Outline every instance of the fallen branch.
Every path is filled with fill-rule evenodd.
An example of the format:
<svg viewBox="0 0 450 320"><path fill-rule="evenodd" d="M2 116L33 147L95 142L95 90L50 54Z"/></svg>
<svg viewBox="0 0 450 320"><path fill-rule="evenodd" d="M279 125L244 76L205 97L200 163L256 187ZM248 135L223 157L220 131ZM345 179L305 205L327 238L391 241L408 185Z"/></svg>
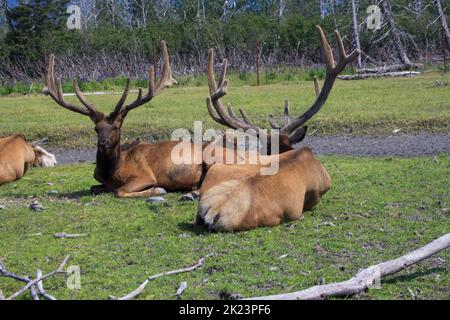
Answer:
<svg viewBox="0 0 450 320"><path fill-rule="evenodd" d="M413 77L421 74L421 72L413 71L402 71L398 72L390 72L370 73L366 73L351 75L344 75L338 76L339 79L344 80L360 80L373 78L386 77Z"/></svg>
<svg viewBox="0 0 450 320"><path fill-rule="evenodd" d="M37 279L31 279L27 277L23 277L11 272L7 271L3 263L0 262L0 276L9 277L27 284L18 291L7 298L6 300L12 300L18 297L24 293L29 289L32 296L36 301L36 285L44 280L49 278L59 273L65 273L64 268L70 257L71 256L67 256L62 262L57 269L45 275L37 276Z"/></svg>
<svg viewBox="0 0 450 320"><path fill-rule="evenodd" d="M189 267L178 269L157 274L153 275L149 277L137 288L130 293L124 296L120 297L110 296L110 299L119 300L130 300L134 298L135 298L141 294L149 282L156 279L161 277L175 274L188 272L193 271L201 267L204 263L205 259L214 255L215 254L208 254L200 259L195 265Z"/></svg>
<svg viewBox="0 0 450 320"><path fill-rule="evenodd" d="M382 277L396 273L437 253L450 247L450 233L437 239L425 246L396 259L374 265L360 271L352 278L343 282L315 286L305 290L290 293L267 296L251 298L247 300L317 300L332 296L348 296L357 294L363 292L368 289L378 280Z"/></svg>
<svg viewBox="0 0 450 320"><path fill-rule="evenodd" d="M391 72L397 71L401 71L420 70L424 68L423 64L414 64L410 65L398 64L394 64L396 65L384 66L376 68L362 68L357 70L358 75L359 74L370 73Z"/></svg>
<svg viewBox="0 0 450 320"><path fill-rule="evenodd" d="M56 298L46 293L43 286L43 282L41 281L40 280L37 284L37 288L39 293L44 299L51 300L57 300ZM38 269L37 272L37 279L42 278L42 271Z"/></svg>
<svg viewBox="0 0 450 320"><path fill-rule="evenodd" d="M56 233L54 234L54 238L76 238L85 237L89 235L87 234L68 234L64 232L59 232L61 233Z"/></svg>

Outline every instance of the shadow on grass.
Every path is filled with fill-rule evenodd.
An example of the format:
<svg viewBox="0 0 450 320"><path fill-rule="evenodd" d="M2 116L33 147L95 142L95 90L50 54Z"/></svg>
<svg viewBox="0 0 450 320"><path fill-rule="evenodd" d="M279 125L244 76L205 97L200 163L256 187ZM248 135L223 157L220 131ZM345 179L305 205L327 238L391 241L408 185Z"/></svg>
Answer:
<svg viewBox="0 0 450 320"><path fill-rule="evenodd" d="M212 233L208 229L202 226L197 225L193 223L187 222L182 222L178 224L178 226L181 230L186 231L192 233L196 235L200 235Z"/></svg>
<svg viewBox="0 0 450 320"><path fill-rule="evenodd" d="M381 281L387 284L394 284L398 282L402 282L409 281L429 275L433 273L440 272L445 272L446 269L442 267L435 267L437 268L433 268L422 271L417 271L410 274L402 275L393 275L391 276L387 279Z"/></svg>
<svg viewBox="0 0 450 320"><path fill-rule="evenodd" d="M54 196L54 197L58 199L61 198L78 199L85 196L96 196L88 189L83 189L85 190L81 190L73 192L64 193L60 193Z"/></svg>

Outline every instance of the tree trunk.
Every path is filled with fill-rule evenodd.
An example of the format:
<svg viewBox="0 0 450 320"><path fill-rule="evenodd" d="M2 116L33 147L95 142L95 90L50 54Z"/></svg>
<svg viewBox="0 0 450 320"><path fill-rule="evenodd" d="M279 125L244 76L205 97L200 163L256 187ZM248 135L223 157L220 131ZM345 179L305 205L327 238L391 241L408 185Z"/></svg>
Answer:
<svg viewBox="0 0 450 320"><path fill-rule="evenodd" d="M319 0L320 12L320 16L322 20L325 18L325 11L324 0Z"/></svg>
<svg viewBox="0 0 450 320"><path fill-rule="evenodd" d="M450 52L450 32L448 26L447 19L442 7L441 2L440 0L434 0L435 5L438 13L441 24L441 27L444 34L447 46L448 51Z"/></svg>
<svg viewBox="0 0 450 320"><path fill-rule="evenodd" d="M399 58L401 62L407 66L411 66L412 64L401 41L400 33L397 27L392 13L391 6L389 0L382 0L382 6L384 15L391 30L393 37L395 47Z"/></svg>
<svg viewBox="0 0 450 320"><path fill-rule="evenodd" d="M353 0L351 1L352 7L352 13L353 29L355 44L356 49L361 50L359 34L359 27L357 19L357 6L356 1L358 0ZM357 65L358 69L362 67L361 55L358 55L357 60Z"/></svg>
<svg viewBox="0 0 450 320"><path fill-rule="evenodd" d="M285 10L286 8L286 4L285 0L279 0L279 7L278 14L279 18L283 17L284 15Z"/></svg>

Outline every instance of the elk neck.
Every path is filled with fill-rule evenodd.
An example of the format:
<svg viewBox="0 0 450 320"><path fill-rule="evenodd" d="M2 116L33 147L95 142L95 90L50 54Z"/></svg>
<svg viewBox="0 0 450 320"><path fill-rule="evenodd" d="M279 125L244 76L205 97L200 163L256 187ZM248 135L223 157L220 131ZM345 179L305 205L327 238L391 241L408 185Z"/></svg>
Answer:
<svg viewBox="0 0 450 320"><path fill-rule="evenodd" d="M96 161L96 166L98 171L103 177L107 178L111 177L120 165L122 161L122 153L120 147L120 137L117 143L109 149L104 150L97 148Z"/></svg>

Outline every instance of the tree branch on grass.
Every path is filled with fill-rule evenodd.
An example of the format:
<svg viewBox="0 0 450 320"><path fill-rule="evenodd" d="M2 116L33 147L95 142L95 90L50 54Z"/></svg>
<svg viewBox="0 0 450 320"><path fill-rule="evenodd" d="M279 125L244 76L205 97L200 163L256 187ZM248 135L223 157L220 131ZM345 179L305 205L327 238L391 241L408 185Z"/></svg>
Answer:
<svg viewBox="0 0 450 320"><path fill-rule="evenodd" d="M37 284L37 288L39 293L44 299L49 300L57 300L56 298L46 293L43 286L43 282L41 281L40 280ZM38 269L37 272L37 279L42 278L43 273L42 272L42 271Z"/></svg>
<svg viewBox="0 0 450 320"><path fill-rule="evenodd" d="M188 272L193 271L203 266L205 259L215 255L212 253L201 258L196 264L189 267L173 270L153 275L149 277L137 288L128 294L124 296L120 297L110 296L110 299L119 300L130 300L135 298L141 294L149 282L158 278L166 276L175 274Z"/></svg>
<svg viewBox="0 0 450 320"><path fill-rule="evenodd" d="M63 232L59 232L61 233L56 233L54 234L54 238L66 238L70 239L75 238L79 238L88 236L88 234L70 234Z"/></svg>
<svg viewBox="0 0 450 320"><path fill-rule="evenodd" d="M67 256L61 263L57 269L43 276L42 273L38 274L36 279L31 279L27 277L20 276L14 273L8 271L2 262L0 260L0 276L8 277L27 284L15 293L5 299L7 300L12 300L18 297L24 293L29 290L34 300L39 300L38 295L36 291L36 286L38 286L38 292L39 290L39 284L40 282L42 287L42 281L51 277L59 273L65 273L64 269L70 257L71 256ZM43 295L44 299L46 297Z"/></svg>
<svg viewBox="0 0 450 320"><path fill-rule="evenodd" d="M450 232L423 247L396 259L374 265L360 271L351 279L341 282L315 286L305 290L290 293L267 296L250 298L248 300L315 300L322 299L333 296L351 296L363 292L371 287L377 281L383 277L394 274L431 256L450 247Z"/></svg>

